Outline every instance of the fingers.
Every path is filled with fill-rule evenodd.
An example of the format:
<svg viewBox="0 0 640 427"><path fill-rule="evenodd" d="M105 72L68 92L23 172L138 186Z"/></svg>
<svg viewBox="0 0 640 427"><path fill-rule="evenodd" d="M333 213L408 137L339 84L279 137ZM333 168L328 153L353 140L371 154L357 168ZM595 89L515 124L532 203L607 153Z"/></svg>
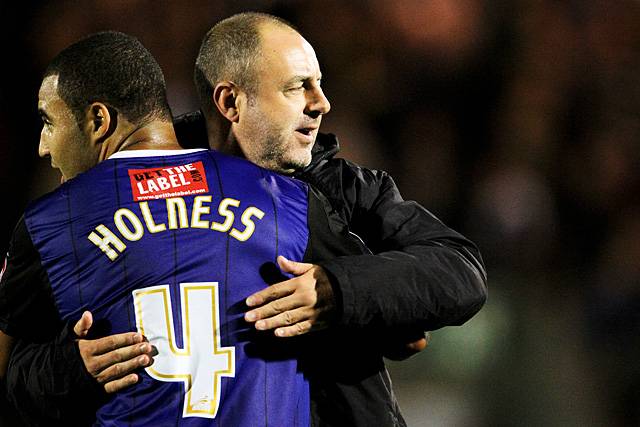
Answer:
<svg viewBox="0 0 640 427"><path fill-rule="evenodd" d="M259 306L266 303L292 294L295 290L295 279L289 280L272 285L248 297L245 301L246 305L250 307Z"/></svg>
<svg viewBox="0 0 640 427"><path fill-rule="evenodd" d="M255 325L256 329L261 330L267 330L284 327L289 327L302 322L310 322L314 317L315 312L312 308L306 307L302 307L286 311L275 316L260 320L257 321ZM311 323L308 326L303 324L303 329L298 332L303 333L311 328ZM276 329L276 335L281 336L289 336L293 334L285 334L281 330L279 334Z"/></svg>
<svg viewBox="0 0 640 427"><path fill-rule="evenodd" d="M84 311L81 317L75 325L73 329L77 337L81 338L86 337L87 334L92 325L93 321L92 315L90 311Z"/></svg>
<svg viewBox="0 0 640 427"><path fill-rule="evenodd" d="M406 345L407 350L417 353L422 351L427 347L428 343L427 338L423 338L416 341L406 344Z"/></svg>
<svg viewBox="0 0 640 427"><path fill-rule="evenodd" d="M399 361L404 360L426 349L430 342L431 338L431 332L424 332L423 337L418 339L411 338L413 341L395 342L390 346L385 349L384 356L389 359Z"/></svg>
<svg viewBox="0 0 640 427"><path fill-rule="evenodd" d="M293 274L297 276L301 275L305 273L314 266L312 264L295 262L289 260L283 256L278 256L277 261L280 268L283 272Z"/></svg>
<svg viewBox="0 0 640 427"><path fill-rule="evenodd" d="M117 391L121 389L137 382L138 376L134 373L137 369L148 367L153 363L153 359L147 351L142 354L131 355L131 357L119 363L112 364L98 374L95 378L100 384L104 384L105 389L108 393L110 390Z"/></svg>
<svg viewBox="0 0 640 427"><path fill-rule="evenodd" d="M255 307L291 294L299 288L307 287L314 290L316 280L313 276L313 272L309 272L314 266L313 264L299 263L288 260L282 256L278 256L278 262L281 269L286 272L298 275L297 277L278 283L272 285L248 297L245 301L246 305L250 307Z"/></svg>
<svg viewBox="0 0 640 427"><path fill-rule="evenodd" d="M275 331L275 335L279 337L290 337L304 334L310 332L314 324L310 320L306 320L301 322L296 323L290 326L277 328Z"/></svg>
<svg viewBox="0 0 640 427"><path fill-rule="evenodd" d="M316 319L332 307L331 303L332 291L328 292L316 288L318 282L317 277L324 281L323 270L317 266L310 264L293 262L279 255L278 260L280 267L284 272L296 274L294 278L271 286L253 294L246 299L247 306L254 307L243 316L247 322L254 322L257 330L273 330L277 336L285 337L298 335L308 332L314 327L320 326ZM321 301L319 299L321 295L329 296ZM327 287L331 286L327 279Z"/></svg>
<svg viewBox="0 0 640 427"><path fill-rule="evenodd" d="M266 299L270 301L269 303L245 313L245 320L251 322L275 316L293 309L301 307L311 307L315 306L317 294L313 291L296 290L290 287L288 287L281 292L277 291L269 295Z"/></svg>
<svg viewBox="0 0 640 427"><path fill-rule="evenodd" d="M152 347L149 343L133 344L101 354L92 353L88 347L92 347L81 340L79 342L80 352L87 369L93 376L97 378L99 374L107 369L111 366L128 361L145 354L150 355L152 351ZM123 371L117 376L122 376Z"/></svg>
<svg viewBox="0 0 640 427"><path fill-rule="evenodd" d="M79 340L78 343L80 354L87 369L96 379L100 374L108 368L114 365L132 360L138 356L145 354L150 358L152 357L153 348L148 342L142 342L142 338L141 334L135 333L125 333L111 336L95 340ZM120 366L121 371L118 371L116 376L120 377L124 374L129 373L129 365ZM139 360L134 369L145 366L150 360ZM102 377L103 382L114 378L113 374L108 373L106 377Z"/></svg>
<svg viewBox="0 0 640 427"><path fill-rule="evenodd" d="M115 393L133 385L136 384L139 378L137 374L133 373L126 376L122 378L104 384L104 388L107 393Z"/></svg>
<svg viewBox="0 0 640 427"><path fill-rule="evenodd" d="M150 366L153 362L153 357L157 354L157 350L149 343L144 341L144 337L140 333L129 332L92 340L78 339L78 345L83 362L87 370L104 388L107 393L114 393L134 384L140 379L134 371Z"/></svg>
<svg viewBox="0 0 640 427"><path fill-rule="evenodd" d="M100 355L108 353L118 349L143 342L143 337L140 333L134 332L123 333L109 336L93 340L81 340L84 344L86 351L92 355Z"/></svg>
<svg viewBox="0 0 640 427"><path fill-rule="evenodd" d="M281 299L276 300L264 306L251 311L245 314L245 319L250 322L255 321L255 329L264 331L269 330L274 330L275 335L281 337L289 337L303 334L309 332L315 324L320 311L315 308L316 294L313 292L299 292Z"/></svg>

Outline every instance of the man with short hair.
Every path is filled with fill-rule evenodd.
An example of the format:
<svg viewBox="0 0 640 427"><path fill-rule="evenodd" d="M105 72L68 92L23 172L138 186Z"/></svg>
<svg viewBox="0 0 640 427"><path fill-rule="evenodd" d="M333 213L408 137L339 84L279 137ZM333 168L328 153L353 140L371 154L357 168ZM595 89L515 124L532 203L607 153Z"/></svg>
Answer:
<svg viewBox="0 0 640 427"><path fill-rule="evenodd" d="M486 296L484 269L476 247L459 234L449 229L416 203L403 201L391 178L385 172L368 170L344 160L334 158L338 144L332 136L323 135L315 141L323 115L329 112L330 105L320 85L322 75L312 46L289 24L280 18L258 13L242 13L219 22L205 36L196 62L195 79L205 119L209 145L220 151L240 155L261 166L296 176L314 184L328 196L336 210L348 221L351 231L363 237L368 246L379 254L336 259L323 264L322 269L330 272L332 285L326 290L339 292L340 314L359 327L367 325L379 315L384 325L419 325L424 331L466 321L481 307ZM282 327L282 315L272 319L272 303L253 311L257 318L268 318L265 329ZM304 316L298 333L309 331L308 318ZM428 306L416 311L417 298ZM367 298L372 306L362 305L359 298ZM384 286L379 280L387 280L397 286ZM270 298L278 298L270 287ZM299 317L287 319L295 323ZM263 293L255 299L263 300Z"/></svg>
<svg viewBox="0 0 640 427"><path fill-rule="evenodd" d="M348 222L351 231L360 236L375 254L340 257L322 262L314 277L300 277L300 288L312 288L327 301L319 311L286 288L277 284L250 297L247 304L254 308L244 316L260 330L272 330L284 336L306 333L319 324L329 324L333 327L309 339L310 350L306 371L310 378L315 420L332 425L403 425L382 357L396 352L404 344L421 346L420 332L463 323L480 309L486 299L486 275L479 253L472 243L443 224L418 204L403 200L393 181L385 172L368 170L335 157L338 142L329 134L316 137L322 117L331 107L320 86L322 75L312 46L287 22L266 14L246 13L233 16L215 25L204 37L196 63L195 80L206 123L209 145L213 148L245 157L257 164L295 176L313 184L331 200L333 208Z"/></svg>
<svg viewBox="0 0 640 427"><path fill-rule="evenodd" d="M206 149L184 150L177 143L166 98L163 74L153 58L136 39L121 33L107 32L92 35L63 50L46 70L40 90L38 106L43 122L39 154L51 157L52 165L61 170L64 183L56 190L31 203L16 228L0 284L0 379L4 376L13 338L41 344L54 339L65 324L89 313L103 324L104 332L136 341L140 364L146 368L137 386L113 395L94 412L77 401L62 400L53 377L43 397L54 400L62 413L68 406L74 418L60 423L114 425L211 425L212 420L226 425L310 425L309 385L300 368L297 348L275 348L275 337L258 333L243 321L244 299L262 288L275 261L286 268L287 258L305 261L365 251L361 243L343 231L341 222L326 216L326 200L306 184L266 170L244 160ZM33 413L22 413L31 422L51 425ZM77 359L73 350L64 356Z"/></svg>
<svg viewBox="0 0 640 427"><path fill-rule="evenodd" d="M215 25L204 39L196 65L195 77L206 122L206 134L211 147L227 153L241 156L262 166L295 176L316 186L327 196L336 215L349 225L350 231L360 236L375 254L339 257L296 269L296 278L272 286L249 297L246 303L254 308L244 316L260 330L272 330L278 336L287 337L321 329L303 337L307 353L302 360L311 385L313 425L404 425L381 356L403 357L424 346L423 331L463 323L480 309L486 299L486 274L477 248L465 238L447 227L416 203L403 200L393 181L385 172L370 170L334 157L339 148L334 136L317 134L322 115L329 111L330 106L320 87L320 70L312 47L296 30L283 20L264 14L248 13L235 15ZM199 136L203 119L196 114L183 117L177 124L181 144L191 143L180 135ZM194 145L205 145L202 138ZM290 262L291 270L299 265Z"/></svg>

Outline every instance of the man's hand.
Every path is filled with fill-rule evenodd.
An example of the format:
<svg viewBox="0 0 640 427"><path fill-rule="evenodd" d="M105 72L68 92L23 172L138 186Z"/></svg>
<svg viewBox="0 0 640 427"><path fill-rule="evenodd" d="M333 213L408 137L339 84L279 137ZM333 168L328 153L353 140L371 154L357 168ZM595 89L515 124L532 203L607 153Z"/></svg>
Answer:
<svg viewBox="0 0 640 427"><path fill-rule="evenodd" d="M93 323L92 314L86 310L74 327L74 331L79 338L77 342L83 362L87 370L104 389L108 393L114 393L132 385L138 381L138 376L134 371L152 364L155 351L149 342L145 342L141 334L133 332L118 334L91 340L83 339L88 333Z"/></svg>
<svg viewBox="0 0 640 427"><path fill-rule="evenodd" d="M245 321L254 322L257 330L270 330L275 329L275 335L281 337L289 337L303 334L310 331L326 327L328 319L334 310L335 306L333 291L328 277L322 267L317 265L290 261L280 255L277 260L280 269L284 272L293 274L297 277L272 285L250 296L245 300L248 307L257 307L245 313Z"/></svg>
<svg viewBox="0 0 640 427"><path fill-rule="evenodd" d="M2 331L0 331L0 380L5 376L7 367L9 360L11 351L13 347L13 338Z"/></svg>
<svg viewBox="0 0 640 427"><path fill-rule="evenodd" d="M407 344L406 347L409 352L418 353L424 350L429 344L431 338L431 334L429 332L425 332L425 337L417 340L413 342Z"/></svg>
<svg viewBox="0 0 640 427"><path fill-rule="evenodd" d="M406 359L424 350L429 345L431 338L431 332L425 332L422 338L416 338L415 340L407 341L400 343L395 343L384 351L384 356L390 360L401 361Z"/></svg>

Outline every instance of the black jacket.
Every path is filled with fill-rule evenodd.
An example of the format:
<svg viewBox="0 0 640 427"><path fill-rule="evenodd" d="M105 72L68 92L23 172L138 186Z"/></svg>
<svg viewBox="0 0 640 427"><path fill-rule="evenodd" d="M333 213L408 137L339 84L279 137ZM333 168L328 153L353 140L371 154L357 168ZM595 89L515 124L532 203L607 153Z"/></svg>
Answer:
<svg viewBox="0 0 640 427"><path fill-rule="evenodd" d="M403 200L391 177L386 172L370 170L333 156L340 150L335 136L318 134L311 164L295 176L317 187L328 199L334 210L375 254L339 257L319 263L331 278L338 305L337 320L332 328L302 336L306 353L301 363L310 380L312 396L312 422L314 426L405 426L392 390L389 377L384 366L383 355L406 342L422 335L422 331L432 330L449 325L460 325L477 313L487 299L486 274L479 251L469 240L447 227L418 203ZM86 372L75 343L66 333L55 342L47 345L17 342L6 375L9 402L23 413L40 414L51 420L46 425L73 415L80 407L90 412L104 397L100 389ZM202 146L206 138L201 115L191 114L178 119L177 128L180 141L193 141L189 147Z"/></svg>
<svg viewBox="0 0 640 427"><path fill-rule="evenodd" d="M391 177L386 172L370 170L334 156L340 150L335 136L320 134L314 147L312 164L296 176L312 184L327 196L333 207L348 223L351 231L360 237L375 254L339 257L320 263L332 279L340 310L337 325L332 329L307 337L309 352L307 371L310 377L314 422L320 426L399 426L404 425L382 357L407 342L421 336L422 332L450 325L460 325L477 313L487 299L486 274L480 254L475 245L458 233L447 227L418 203L403 200Z"/></svg>

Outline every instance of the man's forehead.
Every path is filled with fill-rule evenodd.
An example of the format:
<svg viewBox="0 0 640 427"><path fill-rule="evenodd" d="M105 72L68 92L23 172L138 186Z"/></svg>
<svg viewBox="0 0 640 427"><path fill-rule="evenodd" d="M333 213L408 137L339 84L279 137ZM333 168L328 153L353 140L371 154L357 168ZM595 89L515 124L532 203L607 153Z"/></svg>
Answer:
<svg viewBox="0 0 640 427"><path fill-rule="evenodd" d="M38 96L39 98L39 103L48 103L58 98L57 88L58 86L58 75L49 75L43 79L40 87Z"/></svg>
<svg viewBox="0 0 640 427"><path fill-rule="evenodd" d="M273 67L281 66L294 75L305 75L319 77L320 69L313 47L298 33L288 28L270 25L262 28L262 53L265 60L265 65L273 71Z"/></svg>

